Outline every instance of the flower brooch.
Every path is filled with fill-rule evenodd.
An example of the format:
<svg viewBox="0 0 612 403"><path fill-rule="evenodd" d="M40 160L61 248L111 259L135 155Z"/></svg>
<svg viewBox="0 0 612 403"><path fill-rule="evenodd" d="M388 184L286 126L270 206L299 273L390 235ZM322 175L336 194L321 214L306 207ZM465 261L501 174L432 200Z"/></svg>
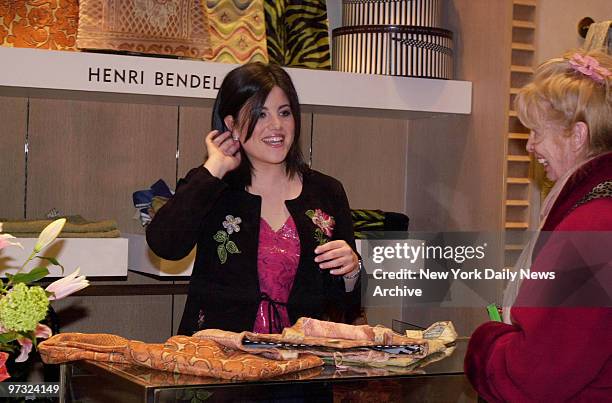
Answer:
<svg viewBox="0 0 612 403"><path fill-rule="evenodd" d="M213 237L214 240L220 243L217 247L217 254L222 265L227 261L228 254L234 254L241 253L236 244L228 238L232 233L240 231L240 225L242 221L240 217L235 217L231 215L227 215L225 220L222 224L226 231L221 230L217 231Z"/></svg>
<svg viewBox="0 0 612 403"><path fill-rule="evenodd" d="M316 209L314 210L307 210L305 213L312 221L317 227L315 230L314 236L319 245L322 245L328 242L332 235L335 224L334 217L327 214L320 209Z"/></svg>

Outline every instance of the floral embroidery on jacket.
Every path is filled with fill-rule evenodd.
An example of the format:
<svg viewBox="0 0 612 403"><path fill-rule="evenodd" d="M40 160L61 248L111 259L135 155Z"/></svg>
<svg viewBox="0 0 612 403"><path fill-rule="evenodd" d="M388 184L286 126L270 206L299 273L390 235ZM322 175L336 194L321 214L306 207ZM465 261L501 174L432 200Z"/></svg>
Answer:
<svg viewBox="0 0 612 403"><path fill-rule="evenodd" d="M213 237L219 244L217 247L217 254L222 265L227 261L228 254L236 254L241 252L233 241L229 240L229 237L232 233L241 231L239 225L242 221L240 217L234 217L231 215L227 215L225 220L222 224L226 231L218 230Z"/></svg>
<svg viewBox="0 0 612 403"><path fill-rule="evenodd" d="M327 214L320 209L316 209L314 210L307 210L305 213L313 222L317 227L314 234L316 241L321 245L329 241L329 239L332 236L335 223L333 216Z"/></svg>

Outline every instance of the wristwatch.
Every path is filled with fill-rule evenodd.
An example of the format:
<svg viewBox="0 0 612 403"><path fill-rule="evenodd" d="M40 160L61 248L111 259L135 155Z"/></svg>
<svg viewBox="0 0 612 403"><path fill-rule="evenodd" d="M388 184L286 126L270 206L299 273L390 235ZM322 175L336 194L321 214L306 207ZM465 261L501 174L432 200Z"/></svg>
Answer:
<svg viewBox="0 0 612 403"><path fill-rule="evenodd" d="M359 258L358 261L358 266L357 270L353 271L352 273L348 273L344 275L343 276L344 279L351 280L357 278L360 274L363 268L363 262L361 258Z"/></svg>

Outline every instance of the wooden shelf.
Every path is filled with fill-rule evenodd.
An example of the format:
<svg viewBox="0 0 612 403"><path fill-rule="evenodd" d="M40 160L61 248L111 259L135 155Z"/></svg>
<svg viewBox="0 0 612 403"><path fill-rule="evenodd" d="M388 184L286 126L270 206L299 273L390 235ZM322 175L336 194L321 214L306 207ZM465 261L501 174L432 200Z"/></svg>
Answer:
<svg viewBox="0 0 612 403"><path fill-rule="evenodd" d="M531 44L524 43L518 42L513 42L511 46L512 46L512 50L517 50L524 51L535 52L535 47Z"/></svg>
<svg viewBox="0 0 612 403"><path fill-rule="evenodd" d="M515 5L524 6L535 7L536 5L536 1L534 0L513 0L513 4Z"/></svg>
<svg viewBox="0 0 612 403"><path fill-rule="evenodd" d="M515 244L508 244L503 248L507 251L522 251L525 247L527 245Z"/></svg>
<svg viewBox="0 0 612 403"><path fill-rule="evenodd" d="M509 162L524 162L528 163L531 161L531 157L530 156L518 155L509 155L508 154L507 159Z"/></svg>
<svg viewBox="0 0 612 403"><path fill-rule="evenodd" d="M534 74L534 68L530 66L524 66L516 65L512 65L511 68L511 72L516 73Z"/></svg>
<svg viewBox="0 0 612 403"><path fill-rule="evenodd" d="M511 110L510 109L508 113L509 117L518 117L518 115L517 111Z"/></svg>
<svg viewBox="0 0 612 403"><path fill-rule="evenodd" d="M122 102L121 95L143 97L142 102L180 104L188 100L197 103L215 98L223 77L238 65L200 61L124 55L0 47L0 87L4 93L17 90L17 95L30 95L55 98L58 91L75 91L87 98L100 99L102 94ZM375 75L369 75L307 69L287 68L286 70L293 79L302 104L318 107L333 107L427 113L460 114L471 114L472 82ZM74 100L75 94L71 93L69 97ZM40 72L44 65L44 75Z"/></svg>
<svg viewBox="0 0 612 403"><path fill-rule="evenodd" d="M527 200L513 200L509 199L507 200L506 201L506 206L510 206L523 207L529 206L529 201Z"/></svg>
<svg viewBox="0 0 612 403"><path fill-rule="evenodd" d="M508 184L519 185L529 185L531 181L530 180L529 178L528 178L508 177L506 181Z"/></svg>
<svg viewBox="0 0 612 403"><path fill-rule="evenodd" d="M528 229L529 227L528 223L526 222L506 222L505 224L505 228L508 229Z"/></svg>
<svg viewBox="0 0 612 403"><path fill-rule="evenodd" d="M535 31L535 23L531 21L517 20L513 20L512 22L512 26L513 28L530 29L534 29Z"/></svg>
<svg viewBox="0 0 612 403"><path fill-rule="evenodd" d="M529 138L530 133L522 133L512 132L508 134L508 139L513 140L528 140Z"/></svg>

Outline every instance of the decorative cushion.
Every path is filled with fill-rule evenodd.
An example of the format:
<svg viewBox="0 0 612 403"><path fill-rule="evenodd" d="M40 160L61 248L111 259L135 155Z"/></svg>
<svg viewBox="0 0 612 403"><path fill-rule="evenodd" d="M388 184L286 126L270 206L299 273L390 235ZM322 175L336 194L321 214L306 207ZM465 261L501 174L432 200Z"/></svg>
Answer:
<svg viewBox="0 0 612 403"><path fill-rule="evenodd" d="M77 29L78 11L78 0L0 0L0 46L50 49L57 50L76 50L75 43Z"/></svg>
<svg viewBox="0 0 612 403"><path fill-rule="evenodd" d="M266 28L268 51L270 61L284 66L320 69L330 69L331 65L330 57L328 23L326 2L322 0L265 0Z"/></svg>
<svg viewBox="0 0 612 403"><path fill-rule="evenodd" d="M199 0L80 0L79 21L77 40L77 48L85 49L124 51L153 54L183 56L193 58L207 58L210 53L210 47L207 16Z"/></svg>
<svg viewBox="0 0 612 403"><path fill-rule="evenodd" d="M239 64L258 61L268 63L268 56L266 42L266 33L263 0L202 0L208 15L211 46L212 52L210 60L217 62L235 63Z"/></svg>

